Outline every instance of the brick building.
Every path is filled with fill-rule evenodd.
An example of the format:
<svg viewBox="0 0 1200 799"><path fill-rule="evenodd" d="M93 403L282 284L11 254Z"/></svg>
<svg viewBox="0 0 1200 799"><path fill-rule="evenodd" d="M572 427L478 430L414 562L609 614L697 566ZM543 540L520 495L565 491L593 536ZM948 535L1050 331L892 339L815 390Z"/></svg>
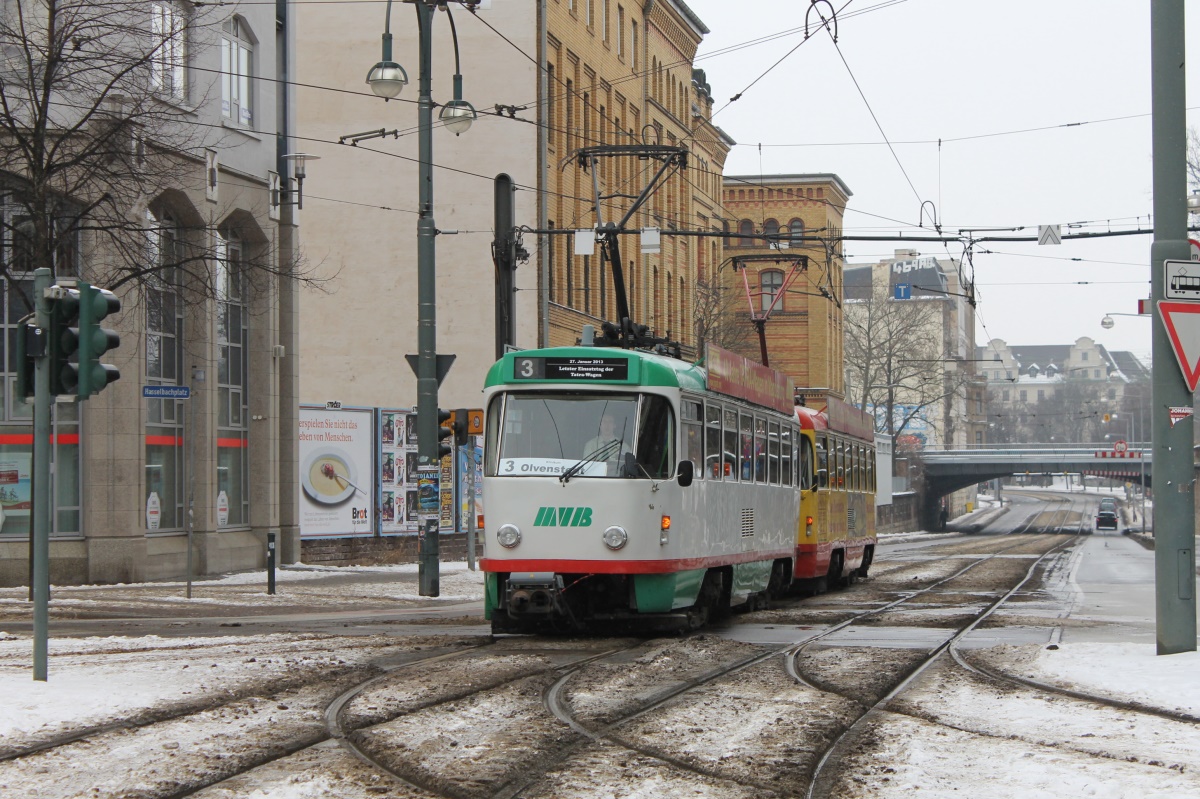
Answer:
<svg viewBox="0 0 1200 799"><path fill-rule="evenodd" d="M657 170L658 163L631 156L600 160L596 177L599 194L607 197L599 220L594 207L593 176L568 159L578 148L612 144L657 144L687 147L687 168L670 174L627 225L629 229L659 228L662 232L660 253L642 254L639 234L621 236L622 265L632 319L683 344L692 353L698 344L694 324L696 284L722 261L721 237L684 234L721 232L721 173L733 140L712 124L712 96L703 71L693 69L692 61L707 28L685 3L675 0L621 3L616 0L551 0L547 5L547 89L543 108L549 131L546 160L551 167L545 177L545 228L554 229L588 228L623 217ZM616 319L612 275L598 247L592 254L576 254L570 236L545 237L541 270L543 341L556 345L575 343L583 324Z"/></svg>
<svg viewBox="0 0 1200 799"><path fill-rule="evenodd" d="M842 288L843 268L841 233L845 208L852 193L836 174L796 174L755 176L725 176L723 198L730 231L727 259L744 255L756 258L746 263L744 275L722 265L723 285L735 293L745 295L747 283L756 312L766 308L785 285L789 286L765 324L770 365L790 375L798 388L811 389L814 395L832 394L844 399ZM734 347L748 357L759 359L758 337L740 340ZM749 302L742 302L742 311L749 318ZM797 272L789 284L788 279L795 265ZM807 257L807 267L799 257Z"/></svg>

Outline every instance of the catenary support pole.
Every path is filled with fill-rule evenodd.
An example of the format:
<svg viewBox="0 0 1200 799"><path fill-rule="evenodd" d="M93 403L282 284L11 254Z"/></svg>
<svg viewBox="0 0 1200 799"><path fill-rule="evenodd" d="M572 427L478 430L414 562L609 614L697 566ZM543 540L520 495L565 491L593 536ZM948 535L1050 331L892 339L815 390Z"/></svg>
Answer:
<svg viewBox="0 0 1200 799"><path fill-rule="evenodd" d="M418 395L417 402L419 470L424 474L440 472L438 453L438 381L436 346L435 235L432 154L432 132L431 63L433 6L424 0L414 3L418 18L419 56L419 92L418 115L419 141L419 215L417 225L418 273ZM419 595L438 597L440 548L437 508L431 513L422 505L420 522L419 563Z"/></svg>
<svg viewBox="0 0 1200 799"><path fill-rule="evenodd" d="M1174 406L1192 406L1193 398L1182 378L1164 324L1155 322L1152 335L1152 409L1153 483L1156 489L1155 506L1156 623L1158 655L1196 651L1195 550L1193 424L1170 425L1168 409ZM1154 236L1150 258L1152 297L1158 317L1157 303L1164 298L1166 260L1190 260L1190 250L1187 238L1186 182L1185 19L1184 0L1151 0L1153 190Z"/></svg>
<svg viewBox="0 0 1200 799"><path fill-rule="evenodd" d="M36 359L33 452L33 501L31 534L33 538L33 680L48 681L49 538L52 512L50 483L51 427L50 360L48 352ZM50 303L45 295L52 282L51 269L40 268L34 271L34 286L37 327L49 334L50 325Z"/></svg>

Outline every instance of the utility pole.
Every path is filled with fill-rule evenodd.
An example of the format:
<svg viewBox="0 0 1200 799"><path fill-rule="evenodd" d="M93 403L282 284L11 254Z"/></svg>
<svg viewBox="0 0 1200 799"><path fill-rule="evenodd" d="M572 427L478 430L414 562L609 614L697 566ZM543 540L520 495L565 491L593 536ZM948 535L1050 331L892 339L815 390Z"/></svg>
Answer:
<svg viewBox="0 0 1200 799"><path fill-rule="evenodd" d="M1192 406L1194 400L1178 369L1165 324L1152 325L1152 409L1153 483L1156 489L1155 508L1156 623L1158 655L1196 651L1195 547L1193 432L1191 423L1171 426L1168 409L1174 406ZM1151 250L1152 301L1159 317L1158 304L1165 296L1165 260L1190 260L1190 247L1187 239L1185 78L1184 67L1186 61L1184 0L1151 0L1153 191L1154 238Z"/></svg>

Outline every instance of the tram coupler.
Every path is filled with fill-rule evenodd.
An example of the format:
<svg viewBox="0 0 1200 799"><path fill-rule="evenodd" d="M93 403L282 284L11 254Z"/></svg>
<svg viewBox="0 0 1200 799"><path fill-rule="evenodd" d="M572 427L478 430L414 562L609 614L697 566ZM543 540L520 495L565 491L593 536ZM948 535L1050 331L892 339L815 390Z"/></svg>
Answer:
<svg viewBox="0 0 1200 799"><path fill-rule="evenodd" d="M562 577L553 573L518 573L508 575L505 602L509 616L515 619L530 616L547 616L564 613L561 598L564 587Z"/></svg>

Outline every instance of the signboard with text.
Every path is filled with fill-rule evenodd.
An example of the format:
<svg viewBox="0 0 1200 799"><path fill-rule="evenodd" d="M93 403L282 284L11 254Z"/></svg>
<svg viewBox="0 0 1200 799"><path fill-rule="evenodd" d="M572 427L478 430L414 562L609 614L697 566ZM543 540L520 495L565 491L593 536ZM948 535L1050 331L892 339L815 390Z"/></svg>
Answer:
<svg viewBox="0 0 1200 799"><path fill-rule="evenodd" d="M374 413L372 409L331 409L321 406L301 406L298 431L301 487L300 514L301 538L372 535L375 514L372 443Z"/></svg>

